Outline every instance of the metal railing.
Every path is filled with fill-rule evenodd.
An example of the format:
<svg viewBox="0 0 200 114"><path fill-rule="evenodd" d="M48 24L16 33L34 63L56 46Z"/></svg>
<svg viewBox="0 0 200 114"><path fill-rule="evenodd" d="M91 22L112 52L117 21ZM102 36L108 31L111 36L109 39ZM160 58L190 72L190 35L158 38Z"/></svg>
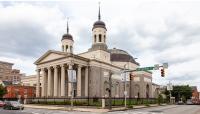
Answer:
<svg viewBox="0 0 200 114"><path fill-rule="evenodd" d="M101 107L102 105L102 100L105 99L105 105L108 106L109 104L109 99L107 96L106 98L102 97L75 97L73 100L74 106L97 106ZM26 99L28 104L40 104L57 105L69 105L71 104L70 99L70 97L62 98L50 98L45 97L41 98L28 98ZM158 99L156 98L127 98L127 106L137 105L141 105L156 104L159 102ZM113 97L111 98L112 102L112 106L123 106L125 101L123 97L121 98L117 98ZM160 102L162 103L166 103L166 100L164 99L161 101Z"/></svg>

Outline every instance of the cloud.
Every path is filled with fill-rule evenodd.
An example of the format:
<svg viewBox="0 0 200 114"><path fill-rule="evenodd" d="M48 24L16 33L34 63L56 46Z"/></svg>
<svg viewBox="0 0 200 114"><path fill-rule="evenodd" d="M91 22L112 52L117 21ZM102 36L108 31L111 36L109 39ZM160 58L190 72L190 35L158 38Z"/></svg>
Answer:
<svg viewBox="0 0 200 114"><path fill-rule="evenodd" d="M41 52L44 52L51 44L51 42L46 38L53 39L52 35L48 34L44 29L43 27L37 24L23 21L24 22L14 23L0 23L0 41L1 39L0 49L1 53L0 54L4 56L11 56L15 55L18 56L35 57L40 56ZM23 25L20 24L24 23L23 24Z"/></svg>
<svg viewBox="0 0 200 114"><path fill-rule="evenodd" d="M64 14L55 7L51 7L51 8L39 5L34 5L27 3L23 3L19 2L21 3L8 3L0 6L0 12L1 17L0 22L0 56L1 60L4 60L9 61L15 63L16 68L23 69L22 73L23 72L27 72L28 74L33 73L34 73L35 68L34 67L33 62L45 52L50 49L58 49L59 47L59 42L61 38L60 34L64 33L64 29L66 21L65 22ZM25 58L27 60L25 65L19 65ZM30 64L29 67L25 67L28 65L26 64ZM33 70L28 70L28 69L32 69ZM59 29L54 29L57 28ZM59 36L59 41L58 39ZM5 59L8 58L10 59ZM15 60L13 59L16 58Z"/></svg>
<svg viewBox="0 0 200 114"><path fill-rule="evenodd" d="M123 2L107 1L102 0L101 10L102 20L106 23L107 29L107 43L109 48L119 48L125 50L132 55L136 57L141 66L152 66L158 63L169 62L169 68L166 72L166 78L160 78L160 71L153 71L153 82L160 84L165 84L171 81L177 84L185 83L193 85L200 81L198 68L200 67L200 58L199 60L200 52L198 51L200 44L200 23L199 2L184 2L167 0L162 2L154 0L152 1L147 0ZM50 49L60 50L60 41L62 36L66 31L66 18L69 17L70 32L73 36L75 43L74 42L75 53L80 53L87 50L92 45L92 25L97 19L98 5L98 1L86 1L82 2L78 1L70 1L66 2L0 2L0 13L1 17L0 22L0 59L15 62L17 68L23 69L28 74L33 74L35 69L33 63L33 62L46 51ZM22 59L26 60L25 64L21 63Z"/></svg>

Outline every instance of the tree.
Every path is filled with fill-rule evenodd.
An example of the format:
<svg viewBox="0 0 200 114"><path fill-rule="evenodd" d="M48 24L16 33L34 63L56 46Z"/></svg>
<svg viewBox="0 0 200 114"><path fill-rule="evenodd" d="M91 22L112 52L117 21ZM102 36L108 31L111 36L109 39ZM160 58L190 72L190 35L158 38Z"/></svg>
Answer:
<svg viewBox="0 0 200 114"><path fill-rule="evenodd" d="M0 84L0 98L2 98L7 92L6 88L1 85L3 84Z"/></svg>
<svg viewBox="0 0 200 114"><path fill-rule="evenodd" d="M158 100L158 101L159 106L162 102L163 104L163 96L160 94L159 93Z"/></svg>
<svg viewBox="0 0 200 114"><path fill-rule="evenodd" d="M178 86L173 86L173 90L171 92L172 96L175 97L176 102L177 101L181 100L182 97L182 100L186 101L186 100L191 98L192 96L192 89L193 88L189 87L189 85L182 85ZM168 97L169 95L169 91L166 90L165 93Z"/></svg>

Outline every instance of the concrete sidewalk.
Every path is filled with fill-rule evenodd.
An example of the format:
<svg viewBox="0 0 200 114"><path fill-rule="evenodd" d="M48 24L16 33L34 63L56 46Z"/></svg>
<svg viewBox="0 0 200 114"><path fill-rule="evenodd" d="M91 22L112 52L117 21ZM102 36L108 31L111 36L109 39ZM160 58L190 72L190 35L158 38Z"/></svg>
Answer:
<svg viewBox="0 0 200 114"><path fill-rule="evenodd" d="M88 112L104 112L117 111L121 111L125 110L134 109L145 108L152 107L161 106L156 104L155 104L147 106L143 105L135 106L133 106L133 108L117 107L113 107L112 110L106 109L100 108L102 107L88 106L74 106L72 109L70 106L58 105L46 105L26 104L28 105L24 105L24 107L29 108L47 109L52 110L58 110L69 111L73 111Z"/></svg>

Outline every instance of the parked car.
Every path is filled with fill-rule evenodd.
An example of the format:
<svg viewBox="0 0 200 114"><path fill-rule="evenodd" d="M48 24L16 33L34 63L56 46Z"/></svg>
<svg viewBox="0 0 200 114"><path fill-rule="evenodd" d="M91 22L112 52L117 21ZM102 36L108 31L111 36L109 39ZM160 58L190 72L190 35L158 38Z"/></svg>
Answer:
<svg viewBox="0 0 200 114"><path fill-rule="evenodd" d="M3 107L5 104L3 101L0 101L0 107Z"/></svg>
<svg viewBox="0 0 200 114"><path fill-rule="evenodd" d="M180 105L184 105L184 102L182 101L178 101L178 103L176 104Z"/></svg>
<svg viewBox="0 0 200 114"><path fill-rule="evenodd" d="M24 106L18 102L16 101L6 101L4 107L2 108L7 109L11 109L9 110L18 109L23 110L24 108Z"/></svg>
<svg viewBox="0 0 200 114"><path fill-rule="evenodd" d="M187 105L192 105L193 103L191 99L188 99L186 102Z"/></svg>

